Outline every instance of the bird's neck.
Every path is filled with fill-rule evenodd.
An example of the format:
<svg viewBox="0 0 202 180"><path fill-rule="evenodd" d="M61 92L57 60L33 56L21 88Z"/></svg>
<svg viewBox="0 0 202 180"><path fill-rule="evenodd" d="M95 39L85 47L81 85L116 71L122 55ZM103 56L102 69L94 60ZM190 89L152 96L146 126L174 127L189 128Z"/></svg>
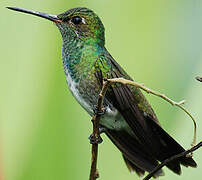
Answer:
<svg viewBox="0 0 202 180"><path fill-rule="evenodd" d="M85 78L93 66L96 60L99 55L103 51L104 47L100 46L97 42L92 39L90 39L84 40L74 36L68 35L70 36L63 37L63 49L62 53L63 59L63 65L66 75L71 77L75 82L78 82L81 78Z"/></svg>

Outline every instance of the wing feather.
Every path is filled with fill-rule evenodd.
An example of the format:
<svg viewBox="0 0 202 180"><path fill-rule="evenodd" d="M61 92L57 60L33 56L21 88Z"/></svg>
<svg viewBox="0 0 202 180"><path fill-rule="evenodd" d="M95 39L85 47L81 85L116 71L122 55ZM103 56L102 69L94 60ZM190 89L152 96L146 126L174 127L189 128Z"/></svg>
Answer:
<svg viewBox="0 0 202 180"><path fill-rule="evenodd" d="M146 153L149 148L149 156L153 157L157 160L162 161L173 155L177 154L184 151L183 147L178 144L171 136L162 129L151 107L141 92L138 88L126 85L116 83L110 86L106 94L106 101L111 103L120 113L128 124L137 138L138 146L127 144L121 136L116 135L117 139L113 137L113 132L108 133L109 138L116 144L119 144L119 147L124 155L124 156L133 161L141 169L146 170L140 165L141 163L136 159L132 159L138 154L134 154L138 147L141 147L138 152L138 153L141 158L145 157L140 152L142 149L142 152ZM96 63L96 76L101 85L103 78L118 78L122 77L126 79L132 80L127 74L116 62L111 56L110 54L104 54L101 58L102 64L98 60ZM181 172L180 163L186 166L190 166L195 167L197 166L195 162L192 158L183 157L173 161L166 166L179 175ZM150 160L150 164L156 164L155 159ZM133 141L131 139L130 143ZM134 156L131 156L132 153ZM128 152L132 150L132 152ZM105 63L102 62L105 61Z"/></svg>

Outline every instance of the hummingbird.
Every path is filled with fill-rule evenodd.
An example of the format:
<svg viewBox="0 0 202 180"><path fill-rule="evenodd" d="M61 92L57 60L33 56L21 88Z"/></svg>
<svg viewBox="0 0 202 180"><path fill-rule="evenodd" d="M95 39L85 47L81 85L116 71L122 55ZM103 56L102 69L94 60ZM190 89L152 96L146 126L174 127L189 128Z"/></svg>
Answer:
<svg viewBox="0 0 202 180"><path fill-rule="evenodd" d="M55 23L61 33L63 42L62 49L62 57L64 70L68 86L72 94L78 102L87 112L92 117L95 112L95 106L105 78L124 78L129 80L133 80L114 59L105 47L105 29L103 23L96 13L86 7L81 7L70 9L65 12L58 15L54 15L15 7L6 7L9 9L38 16L49 20ZM110 85L106 94L103 105L105 110L100 120L100 130L105 133L115 146L119 149L130 172L136 172L138 176L143 176L145 172L151 172L159 163L172 156L185 151L186 150L162 128L153 109L144 96L139 88L133 86L120 84L116 84ZM198 167L192 157L184 156L169 162L166 166L175 173L181 175L181 165L188 167ZM155 173L154 177L164 175L163 169Z"/></svg>

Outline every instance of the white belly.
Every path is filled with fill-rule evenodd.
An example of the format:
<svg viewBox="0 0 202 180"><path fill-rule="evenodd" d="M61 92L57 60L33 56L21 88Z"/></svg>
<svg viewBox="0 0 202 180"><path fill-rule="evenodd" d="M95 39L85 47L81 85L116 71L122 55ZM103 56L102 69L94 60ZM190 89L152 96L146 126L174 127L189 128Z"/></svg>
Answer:
<svg viewBox="0 0 202 180"><path fill-rule="evenodd" d="M74 82L69 74L70 73L65 73L67 74L66 76L66 80L69 88L71 92L80 105L87 111L90 113L91 112L92 114L93 110L92 112L90 105L84 100L79 92L77 87L79 86L79 83L76 83Z"/></svg>

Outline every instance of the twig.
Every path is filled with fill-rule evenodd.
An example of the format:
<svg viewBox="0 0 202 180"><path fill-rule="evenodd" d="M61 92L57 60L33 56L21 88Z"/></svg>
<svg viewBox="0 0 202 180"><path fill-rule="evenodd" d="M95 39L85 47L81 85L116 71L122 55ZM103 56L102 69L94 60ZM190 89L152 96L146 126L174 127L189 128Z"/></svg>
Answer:
<svg viewBox="0 0 202 180"><path fill-rule="evenodd" d="M170 162L178 158L188 155L190 153L191 153L196 150L202 146L202 141L196 145L195 146L188 150L173 156L165 160L155 168L154 169L154 170L149 173L143 180L148 180L158 171Z"/></svg>
<svg viewBox="0 0 202 180"><path fill-rule="evenodd" d="M196 79L197 80L201 82L202 82L202 77L197 76Z"/></svg>
<svg viewBox="0 0 202 180"><path fill-rule="evenodd" d="M98 142L96 142L92 144L92 148L91 153L92 151L91 167L89 180L96 180L99 176L99 174L97 169L97 165L98 147ZM99 95L97 103L97 111L102 111L103 107L103 102L108 86L111 83L107 81L103 81L103 84L102 89ZM92 135L95 140L96 140L100 139L99 124L100 119L100 115L99 114L95 114L92 118L93 128L93 133Z"/></svg>
<svg viewBox="0 0 202 180"><path fill-rule="evenodd" d="M158 92L152 90L144 86L144 84L139 83L122 78L115 78L114 79L110 79L106 80L109 81L111 83L119 83L127 85L131 85L139 88L143 90L148 93L150 93L156 96L160 97L170 103L171 105L176 106L183 110L192 120L194 125L194 131L193 140L191 144L191 146L194 146L196 143L196 131L197 127L195 119L193 117L190 112L185 109L185 108L181 105L185 103L185 100L179 101L181 102L176 102L166 96L165 95Z"/></svg>

